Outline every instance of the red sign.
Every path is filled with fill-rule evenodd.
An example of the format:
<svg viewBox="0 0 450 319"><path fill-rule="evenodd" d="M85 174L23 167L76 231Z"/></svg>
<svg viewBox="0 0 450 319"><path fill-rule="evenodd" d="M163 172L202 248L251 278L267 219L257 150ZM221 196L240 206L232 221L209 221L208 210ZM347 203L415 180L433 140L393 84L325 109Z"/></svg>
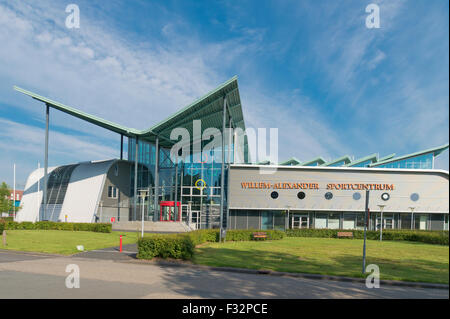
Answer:
<svg viewBox="0 0 450 319"><path fill-rule="evenodd" d="M110 221L111 219L111 223L114 223L115 221L115 217L111 217Z"/></svg>

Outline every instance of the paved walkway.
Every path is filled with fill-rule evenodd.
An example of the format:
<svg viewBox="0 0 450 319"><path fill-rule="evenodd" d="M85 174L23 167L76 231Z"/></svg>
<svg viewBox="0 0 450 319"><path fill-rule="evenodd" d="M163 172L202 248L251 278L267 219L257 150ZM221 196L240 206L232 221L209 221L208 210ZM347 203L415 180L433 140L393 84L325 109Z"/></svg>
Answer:
<svg viewBox="0 0 450 319"><path fill-rule="evenodd" d="M422 289L407 287L387 286L376 289L367 289L364 284L300 278L279 277L262 275L225 272L184 267L163 266L151 263L138 263L129 255L112 251L91 252L68 257L38 255L5 251L0 251L0 298L191 298L349 298L449 298L449 290L437 289ZM65 287L66 266L70 264L77 264L80 270L80 289L69 289ZM108 258L104 255L111 254L115 258Z"/></svg>

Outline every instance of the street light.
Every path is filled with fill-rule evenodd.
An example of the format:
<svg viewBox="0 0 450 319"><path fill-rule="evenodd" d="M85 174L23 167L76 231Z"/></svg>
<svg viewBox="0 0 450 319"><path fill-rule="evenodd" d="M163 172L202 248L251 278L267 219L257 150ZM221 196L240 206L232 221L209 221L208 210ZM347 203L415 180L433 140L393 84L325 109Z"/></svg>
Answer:
<svg viewBox="0 0 450 319"><path fill-rule="evenodd" d="M290 207L292 206L288 205L286 206L287 208L287 219L285 223L285 228L289 229L289 221Z"/></svg>
<svg viewBox="0 0 450 319"><path fill-rule="evenodd" d="M144 235L144 204L145 198L147 195L149 191L149 189L143 189L139 190L139 195L142 199L142 208L141 221L142 219L141 226L141 236L143 239Z"/></svg>
<svg viewBox="0 0 450 319"><path fill-rule="evenodd" d="M411 211L411 230L415 229L414 228L414 211L415 207L409 207Z"/></svg>
<svg viewBox="0 0 450 319"><path fill-rule="evenodd" d="M379 204L378 206L380 209L381 217L380 215L381 219L380 232L380 241L382 241L382 237L383 225L384 224L383 221L383 213L384 207L387 205L383 205Z"/></svg>

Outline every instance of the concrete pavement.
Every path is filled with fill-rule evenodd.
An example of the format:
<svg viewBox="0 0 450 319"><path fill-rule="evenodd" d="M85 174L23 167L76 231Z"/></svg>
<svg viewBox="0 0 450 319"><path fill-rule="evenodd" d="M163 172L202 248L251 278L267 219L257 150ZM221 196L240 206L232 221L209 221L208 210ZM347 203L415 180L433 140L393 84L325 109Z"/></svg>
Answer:
<svg viewBox="0 0 450 319"><path fill-rule="evenodd" d="M113 251L109 252L97 252L102 258L85 255L71 256L67 257L0 251L0 298L169 298L326 298L449 298L448 290L389 286L373 289L367 289L364 284L357 283L282 277L216 271L183 267L162 266L150 263L142 263L130 262L130 258ZM77 264L80 270L80 288L66 288L65 281L67 275L66 266L70 264ZM118 258L109 258L103 254L112 254Z"/></svg>

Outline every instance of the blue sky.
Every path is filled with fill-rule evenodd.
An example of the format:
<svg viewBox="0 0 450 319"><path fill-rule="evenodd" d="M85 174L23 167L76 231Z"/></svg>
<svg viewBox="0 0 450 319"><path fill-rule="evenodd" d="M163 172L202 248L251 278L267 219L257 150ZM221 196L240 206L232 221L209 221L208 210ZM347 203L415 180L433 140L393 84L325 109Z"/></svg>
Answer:
<svg viewBox="0 0 450 319"><path fill-rule="evenodd" d="M447 0L373 1L134 1L0 1L0 165L0 179L12 184L12 164L17 163L17 183L23 187L27 176L40 162L43 166L44 108L42 104L11 90L16 85L120 124L140 129L153 125L235 75L238 79L245 118L248 127L277 127L279 131L279 160L294 156L301 160L307 160L320 155L329 160L348 154L356 159L372 153L401 155L444 144L449 141L449 4ZM117 135L55 111L51 115L49 165L57 165L87 160L118 157L120 141ZM366 5L376 2L380 8L381 29L369 29L365 27ZM80 29L67 29L65 8L71 2L80 7ZM436 167L448 170L448 150L436 162Z"/></svg>

